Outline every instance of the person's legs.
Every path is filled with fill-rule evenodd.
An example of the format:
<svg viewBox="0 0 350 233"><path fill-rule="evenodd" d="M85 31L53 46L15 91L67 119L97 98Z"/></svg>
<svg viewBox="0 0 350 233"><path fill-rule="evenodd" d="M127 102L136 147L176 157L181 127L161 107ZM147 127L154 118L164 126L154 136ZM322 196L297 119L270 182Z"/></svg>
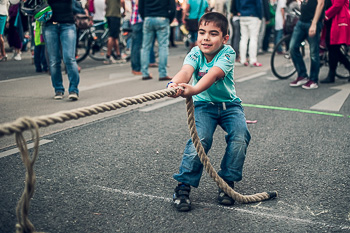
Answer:
<svg viewBox="0 0 350 233"><path fill-rule="evenodd" d="M262 49L264 52L268 52L270 40L272 28L272 26L268 26L267 28L266 26L266 29L263 41Z"/></svg>
<svg viewBox="0 0 350 233"><path fill-rule="evenodd" d="M169 23L169 19L162 17L158 17L156 18L157 24L157 26L155 27L157 38L159 49L159 64L158 68L159 72L159 76L160 78L168 76L167 75L167 63L169 52L169 34L170 28Z"/></svg>
<svg viewBox="0 0 350 233"><path fill-rule="evenodd" d="M221 169L218 173L220 177L227 181L240 181L242 177L243 166L246 155L247 148L249 144L250 140L250 134L248 130L245 117L242 106L238 103L226 103L226 110L222 109L219 124L228 135L225 136L227 145L226 149L225 154L221 162Z"/></svg>
<svg viewBox="0 0 350 233"><path fill-rule="evenodd" d="M203 147L206 153L209 151L212 145L213 137L216 127L218 123L217 119L218 117L218 106L214 104L205 102L195 102L195 112L194 110L197 132L199 137L201 141ZM178 175L174 173L173 178L179 182L182 182L190 185L194 187L198 187L201 177L203 169L203 165L201 163L194 145L191 139L187 143L184 152Z"/></svg>
<svg viewBox="0 0 350 233"><path fill-rule="evenodd" d="M257 57L258 41L259 31L261 23L261 20L257 17L248 17L250 18L249 20L250 22L248 28L249 26L249 36L250 34L249 40L250 38L249 45L249 63L253 65L254 64L257 62Z"/></svg>
<svg viewBox="0 0 350 233"><path fill-rule="evenodd" d="M240 53L240 62L243 63L247 62L246 53L247 55L247 47L249 36L249 32L248 27L249 29L249 22L250 24L248 17L240 17L240 36L241 34L240 41L239 51Z"/></svg>
<svg viewBox="0 0 350 233"><path fill-rule="evenodd" d="M133 25L132 26L132 38L131 55L132 53L131 60L131 66L133 71L140 71L141 69L141 58L142 38L142 29L143 23L141 22L142 23L137 23Z"/></svg>
<svg viewBox="0 0 350 233"><path fill-rule="evenodd" d="M69 87L69 93L74 93L79 94L78 86L80 78L79 75L77 63L75 57L75 49L76 43L75 45L76 35L76 28L74 24L70 25L64 25L64 24L59 26L60 28L60 37L62 48L62 50L63 60L67 70L68 78L70 82Z"/></svg>
<svg viewBox="0 0 350 233"><path fill-rule="evenodd" d="M45 45L40 45L40 56L41 62L40 60L42 67L43 71L46 72L48 71L48 66L46 58L45 47Z"/></svg>
<svg viewBox="0 0 350 233"><path fill-rule="evenodd" d="M241 36L240 25L240 19L233 21L233 29L234 33L233 42L233 47L236 52L236 60L239 60L240 58L240 40Z"/></svg>
<svg viewBox="0 0 350 233"><path fill-rule="evenodd" d="M64 93L64 90L61 69L61 64L60 43L60 39L58 31L58 25L50 24L49 24L44 27L44 39L45 41L48 54L51 77L52 84L56 93L59 92ZM74 50L73 53L75 52Z"/></svg>
<svg viewBox="0 0 350 233"><path fill-rule="evenodd" d="M320 21L317 25L316 35L312 37L308 37L308 39L310 50L311 65L310 72L310 80L316 83L318 83L318 79L320 68L320 62L319 49L320 39L320 35L322 28L322 24Z"/></svg>
<svg viewBox="0 0 350 233"><path fill-rule="evenodd" d="M275 30L275 42L274 40L275 47L282 38L283 36L283 29L279 30ZM277 52L282 52L282 48L280 45L277 49Z"/></svg>
<svg viewBox="0 0 350 233"><path fill-rule="evenodd" d="M152 46L152 42L154 41L155 35L153 24L153 17L146 17L143 23L143 36L141 54L141 68L142 76L145 77L150 77L148 69L149 64L150 50Z"/></svg>
<svg viewBox="0 0 350 233"><path fill-rule="evenodd" d="M300 51L300 46L301 44L307 37L308 32L307 25L306 26L300 21L298 21L298 22L294 28L290 43L290 54L294 65L297 71L298 75L298 77L302 77L306 78L308 77L307 72L303 58Z"/></svg>
<svg viewBox="0 0 350 233"><path fill-rule="evenodd" d="M4 40L3 36L6 23L7 16L4 16L0 15L0 62L3 59L7 59L7 55L6 54Z"/></svg>
<svg viewBox="0 0 350 233"><path fill-rule="evenodd" d="M41 50L39 46L35 46L34 49L34 63L36 71L37 72L42 72L41 61L41 54L40 50Z"/></svg>
<svg viewBox="0 0 350 233"><path fill-rule="evenodd" d="M258 52L261 51L262 51L262 47L265 34L266 30L266 20L264 16L261 21L258 37L258 48L257 46Z"/></svg>

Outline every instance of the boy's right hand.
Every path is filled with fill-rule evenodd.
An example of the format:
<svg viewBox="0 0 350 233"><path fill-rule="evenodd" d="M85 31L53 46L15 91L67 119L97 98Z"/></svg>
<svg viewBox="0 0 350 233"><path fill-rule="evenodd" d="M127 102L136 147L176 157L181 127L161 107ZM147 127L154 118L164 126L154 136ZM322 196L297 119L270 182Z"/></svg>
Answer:
<svg viewBox="0 0 350 233"><path fill-rule="evenodd" d="M177 88L177 92L173 95L172 95L169 97L175 98L179 97L183 93L183 89L178 87L181 87L176 83L170 83L167 88L169 89L173 88Z"/></svg>

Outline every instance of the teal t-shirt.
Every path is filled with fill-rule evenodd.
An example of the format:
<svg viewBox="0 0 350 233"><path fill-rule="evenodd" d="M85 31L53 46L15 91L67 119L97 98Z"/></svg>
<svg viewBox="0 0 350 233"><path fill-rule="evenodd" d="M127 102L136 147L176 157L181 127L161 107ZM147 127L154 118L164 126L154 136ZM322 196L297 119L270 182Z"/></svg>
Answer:
<svg viewBox="0 0 350 233"><path fill-rule="evenodd" d="M187 64L192 66L195 70L192 76L193 80L192 85L196 85L197 82L214 66L218 67L225 73L225 77L214 82L212 86L197 95L193 96L193 101L220 102L232 102L234 101L241 102L241 100L236 94L234 83L234 63L236 56L236 54L232 47L228 45L224 45L222 49L218 52L211 62L207 63L206 58L200 50L198 46L194 47L187 55L184 61L184 65Z"/></svg>
<svg viewBox="0 0 350 233"><path fill-rule="evenodd" d="M208 4L207 0L188 0L188 4L190 5L190 9L188 18L191 19L196 19L196 18L200 19L203 14L205 13L205 9L208 8Z"/></svg>

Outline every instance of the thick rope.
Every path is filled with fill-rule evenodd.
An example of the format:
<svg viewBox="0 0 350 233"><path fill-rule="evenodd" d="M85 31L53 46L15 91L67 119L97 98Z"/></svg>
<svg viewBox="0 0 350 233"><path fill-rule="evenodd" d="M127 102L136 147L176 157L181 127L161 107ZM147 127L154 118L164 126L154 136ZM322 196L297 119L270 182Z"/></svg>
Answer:
<svg viewBox="0 0 350 233"><path fill-rule="evenodd" d="M35 185L35 179L34 164L38 156L39 142L39 127L46 127L58 123L62 123L73 119L77 119L105 112L114 110L131 105L144 103L152 100L159 99L176 94L176 89L164 89L162 90L148 93L132 97L90 106L67 111L63 111L48 115L36 117L22 117L11 123L0 124L0 137L15 134L17 147L18 147L24 164L26 169L25 187L16 209L18 223L16 225L16 233L30 233L34 232L34 227L28 218L30 200L33 197ZM206 170L221 189L235 200L242 203L248 203L261 201L277 197L277 192L265 192L252 195L242 195L236 192L225 183L223 179L219 177L215 170L210 163L201 143L196 130L194 115L194 108L192 98L187 98L186 101L188 120L188 125L192 139L200 159ZM26 142L22 132L30 130L32 135L32 139L34 143L34 150L31 158L30 158Z"/></svg>
<svg viewBox="0 0 350 233"><path fill-rule="evenodd" d="M16 210L17 220L16 229L16 233L30 233L34 231L34 227L28 218L29 208L30 201L33 196L35 187L36 178L34 170L34 164L36 160L38 155L39 143L39 135L38 126L32 119L28 118L22 118L22 122L30 129L32 135L32 139L34 143L34 150L32 156L30 158L25 138L22 132L16 132L16 143L19 149L24 165L26 169L25 186L23 193L17 205Z"/></svg>
<svg viewBox="0 0 350 233"><path fill-rule="evenodd" d="M77 119L89 116L94 115L108 111L116 110L130 105L139 104L153 100L160 99L166 97L170 95L175 94L176 90L174 89L165 89L157 91L148 93L128 98L124 98L119 100L98 104L87 107L80 108L67 111L63 111L59 112L53 114L30 118L40 127L46 127L58 123L62 123L73 119ZM19 133L29 129L29 126L23 118L20 118L13 122L0 125L0 137L7 135L11 135L15 133Z"/></svg>
<svg viewBox="0 0 350 233"><path fill-rule="evenodd" d="M242 203L251 203L266 200L277 197L277 192L271 192L269 193L265 192L261 193L257 193L253 195L243 195L236 192L229 186L227 184L217 173L211 164L207 155L206 154L198 136L195 123L194 112L194 107L193 102L191 97L186 99L187 112L188 120L188 125L193 143L196 149L201 162L208 173L214 180L221 189L227 194L235 200Z"/></svg>

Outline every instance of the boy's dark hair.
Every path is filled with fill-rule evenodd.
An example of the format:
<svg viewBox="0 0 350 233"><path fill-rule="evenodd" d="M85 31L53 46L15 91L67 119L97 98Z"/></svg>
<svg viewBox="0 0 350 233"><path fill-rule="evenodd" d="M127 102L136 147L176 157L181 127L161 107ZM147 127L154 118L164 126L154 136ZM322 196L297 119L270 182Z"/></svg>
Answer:
<svg viewBox="0 0 350 233"><path fill-rule="evenodd" d="M220 28L223 33L223 37L224 36L228 35L228 21L226 17L222 14L217 12L210 12L206 13L200 18L199 23L199 27L203 21L205 25L211 22L216 26Z"/></svg>

